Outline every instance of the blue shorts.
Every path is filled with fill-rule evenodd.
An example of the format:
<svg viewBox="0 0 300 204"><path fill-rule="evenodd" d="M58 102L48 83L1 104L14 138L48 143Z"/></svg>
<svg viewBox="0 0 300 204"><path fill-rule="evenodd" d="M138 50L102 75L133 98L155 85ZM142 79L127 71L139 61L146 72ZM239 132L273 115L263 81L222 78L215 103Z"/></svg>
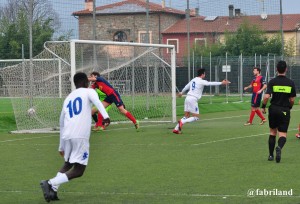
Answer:
<svg viewBox="0 0 300 204"><path fill-rule="evenodd" d="M253 107L260 107L262 97L262 93L260 94L254 93L252 94L251 105Z"/></svg>
<svg viewBox="0 0 300 204"><path fill-rule="evenodd" d="M124 105L123 101L122 101L120 96L118 92L114 92L113 94L107 96L104 100L106 102L110 104L115 103L116 106L119 107L123 105L124 107Z"/></svg>

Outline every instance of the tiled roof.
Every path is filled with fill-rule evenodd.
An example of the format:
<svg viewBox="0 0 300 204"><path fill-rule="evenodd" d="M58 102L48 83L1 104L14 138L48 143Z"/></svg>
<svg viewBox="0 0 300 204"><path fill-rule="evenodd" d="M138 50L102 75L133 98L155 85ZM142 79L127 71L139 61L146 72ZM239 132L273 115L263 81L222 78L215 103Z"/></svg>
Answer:
<svg viewBox="0 0 300 204"><path fill-rule="evenodd" d="M127 0L119 2L102 6L96 7L96 13L99 14L111 14L130 13L139 13L143 12L144 13L146 12L147 4L146 2L138 0ZM181 15L185 15L185 11L183 11L168 7L162 7L162 5L154 3L149 3L149 12L154 13L168 13ZM87 9L83 10L74 12L73 13L74 16L87 15L91 15L92 11L91 11Z"/></svg>
<svg viewBox="0 0 300 204"><path fill-rule="evenodd" d="M280 15L268 15L267 19L262 19L260 15L256 15L254 16L245 16L230 18L227 16L221 16L217 17L214 21L205 21L203 17L194 17L190 19L190 33L213 33L211 32L223 33L226 31L231 32L235 32L242 22L247 19L249 23L256 25L262 30L269 32L276 32L280 30ZM296 27L300 25L300 14L283 14L283 31L287 32L288 31L295 31ZM163 34L180 33L187 33L187 19L182 19L184 20L180 20L172 26L162 32Z"/></svg>

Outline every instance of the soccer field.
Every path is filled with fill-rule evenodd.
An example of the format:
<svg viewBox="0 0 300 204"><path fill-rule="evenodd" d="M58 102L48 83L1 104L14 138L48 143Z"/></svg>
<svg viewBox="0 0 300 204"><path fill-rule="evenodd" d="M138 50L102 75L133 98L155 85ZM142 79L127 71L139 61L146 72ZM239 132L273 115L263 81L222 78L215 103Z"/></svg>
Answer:
<svg viewBox="0 0 300 204"><path fill-rule="evenodd" d="M183 126L183 135L176 135L171 132L176 124L151 124L141 123L141 132L136 132L132 124L121 124L109 126L107 130L102 132L92 133L89 164L83 177L71 181L61 186L58 195L60 199L57 203L163 203L273 203L299 203L300 193L298 170L300 169L299 154L299 141L295 137L300 116L300 108L297 104L293 109L287 142L283 149L281 163L267 161L269 129L267 124L260 126L256 115L253 126L242 126L248 118L250 109L250 103L245 103L236 105L249 108L244 110L209 113L201 115L200 121ZM63 162L57 151L59 139L59 134L10 134L6 132L14 129L12 109L6 104L4 109L3 103L10 103L5 100L0 107L0 124L1 168L0 203L45 203L39 184L40 180L52 178L60 168ZM292 196L279 196L274 194L282 192L292 190ZM264 195L248 196L247 192L270 193L274 195ZM232 107L232 104L223 104L224 108ZM201 105L199 109L205 109L205 105Z"/></svg>

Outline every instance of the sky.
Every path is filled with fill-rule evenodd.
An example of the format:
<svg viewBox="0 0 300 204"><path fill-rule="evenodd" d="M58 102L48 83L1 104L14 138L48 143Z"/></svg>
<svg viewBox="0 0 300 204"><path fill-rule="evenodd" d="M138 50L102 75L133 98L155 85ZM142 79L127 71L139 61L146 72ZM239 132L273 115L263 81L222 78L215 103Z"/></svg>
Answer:
<svg viewBox="0 0 300 204"><path fill-rule="evenodd" d="M240 8L241 12L247 15L258 15L263 12L269 14L280 14L280 0L189 0L189 6L192 10L192 8L199 7L200 15L207 16L221 16L228 15L228 5L233 4L235 9ZM75 11L84 10L84 0L47 0L51 2L54 9L58 14L60 18L62 25L60 29L57 33L64 33L70 30L73 30L71 38L78 38L78 20L74 16L70 15ZM296 13L300 14L300 0L282 0L282 6L284 14ZM168 8L170 6L181 10L185 10L187 6L187 0L165 0L165 3ZM122 0L96 0L96 5L99 6L114 3ZM7 0L0 0L0 8L7 3ZM161 4L162 0L149 0L149 2Z"/></svg>

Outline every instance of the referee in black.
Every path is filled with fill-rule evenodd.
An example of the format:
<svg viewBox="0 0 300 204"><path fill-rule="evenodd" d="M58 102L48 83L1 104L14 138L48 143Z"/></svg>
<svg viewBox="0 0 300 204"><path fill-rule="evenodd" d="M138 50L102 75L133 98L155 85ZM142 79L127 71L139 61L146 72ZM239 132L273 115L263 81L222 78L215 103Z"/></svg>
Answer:
<svg viewBox="0 0 300 204"><path fill-rule="evenodd" d="M266 114L266 106L270 97L272 96L270 103L269 110L269 115L268 115L270 131L269 140L269 155L268 160L273 162L274 158L274 150L276 142L276 138L277 132L279 137L278 141L278 145L276 148L276 162L279 163L281 159L282 148L286 142L287 133L290 120L290 110L293 106L296 95L295 85L293 81L286 77L287 66L285 61L279 61L277 64L277 75L274 79L270 80L267 86L267 90L264 96L262 106L262 112Z"/></svg>

